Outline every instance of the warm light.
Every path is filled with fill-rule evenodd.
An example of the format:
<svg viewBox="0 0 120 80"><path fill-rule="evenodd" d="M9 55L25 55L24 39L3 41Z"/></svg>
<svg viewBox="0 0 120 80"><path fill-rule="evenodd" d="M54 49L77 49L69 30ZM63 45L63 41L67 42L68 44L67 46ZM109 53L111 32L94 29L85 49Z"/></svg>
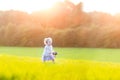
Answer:
<svg viewBox="0 0 120 80"><path fill-rule="evenodd" d="M63 0L0 0L0 10L7 10L11 9L18 10L26 11L30 13L33 11L35 11L47 9L51 8L53 5L54 4L59 1L65 1ZM75 4L78 4L79 2L83 2L83 10L87 12L94 11L100 11L109 13L113 14L120 13L120 8L119 10L120 6L120 0L69 0Z"/></svg>
<svg viewBox="0 0 120 80"><path fill-rule="evenodd" d="M43 10L51 8L56 2L61 1L65 1L63 0L4 0L0 1L0 9L5 10L14 9L15 10L19 10L26 11L30 13L33 11Z"/></svg>
<svg viewBox="0 0 120 80"><path fill-rule="evenodd" d="M83 10L87 12L95 11L104 12L105 12L115 15L113 14L120 13L120 0L69 0L75 4L79 4L77 3L82 2L83 4Z"/></svg>
<svg viewBox="0 0 120 80"><path fill-rule="evenodd" d="M76 5L77 4L82 1L80 0L69 0L72 2Z"/></svg>

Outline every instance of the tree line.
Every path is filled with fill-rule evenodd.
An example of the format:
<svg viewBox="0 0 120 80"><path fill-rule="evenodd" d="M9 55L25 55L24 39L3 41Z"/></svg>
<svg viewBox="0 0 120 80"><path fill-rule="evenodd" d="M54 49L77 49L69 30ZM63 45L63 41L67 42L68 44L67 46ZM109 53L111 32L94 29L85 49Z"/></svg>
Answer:
<svg viewBox="0 0 120 80"><path fill-rule="evenodd" d="M64 1L66 2L59 2L54 5L51 9L47 10L39 11L29 14L25 12L13 10L4 11L0 11L0 46L22 46L37 47L44 46L43 41L45 37L52 37L53 39L53 45L57 47L93 47L112 48L119 48L120 46L120 36L119 38L120 32L120 15L118 14L114 15L114 16L107 13L99 12L93 11L95 12L90 12L88 13L83 11L83 3L80 3L76 5L68 1Z"/></svg>

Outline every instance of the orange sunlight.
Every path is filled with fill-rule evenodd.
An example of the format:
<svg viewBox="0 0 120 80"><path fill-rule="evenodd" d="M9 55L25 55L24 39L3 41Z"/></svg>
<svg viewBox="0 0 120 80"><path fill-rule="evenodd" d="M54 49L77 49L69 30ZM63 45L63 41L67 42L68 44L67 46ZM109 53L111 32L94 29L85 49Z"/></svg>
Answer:
<svg viewBox="0 0 120 80"><path fill-rule="evenodd" d="M64 0L35 0L37 1L33 0L29 0L29 4L31 5L31 8L27 8L26 11L30 13L33 11L44 10L51 8L56 2L62 1Z"/></svg>
<svg viewBox="0 0 120 80"><path fill-rule="evenodd" d="M61 1L65 1L63 0L10 0L4 1L6 0L0 0L0 10L11 10L9 9L18 10L25 11L29 13L33 13L31 12L36 11L48 9L52 7L56 2Z"/></svg>
<svg viewBox="0 0 120 80"><path fill-rule="evenodd" d="M29 13L34 12L32 11L36 11L48 9L52 7L56 2L60 1L60 2L65 0L0 0L0 10L11 10L9 9L18 10L25 11ZM112 14L120 13L120 8L119 10L120 6L120 1L118 0L69 0L75 4L78 4L79 2L83 2L83 10L86 12L96 11L105 12Z"/></svg>
<svg viewBox="0 0 120 80"><path fill-rule="evenodd" d="M82 2L83 4L83 9L85 12L89 12L96 11L109 13L113 15L118 14L116 13L120 13L120 0L69 0L75 4L79 4L77 3Z"/></svg>
<svg viewBox="0 0 120 80"><path fill-rule="evenodd" d="M118 14L116 13L120 13L120 0L72 0L73 2L76 1L76 2L79 1L83 2L83 10L87 12L96 11L109 13L113 15Z"/></svg>
<svg viewBox="0 0 120 80"><path fill-rule="evenodd" d="M83 0L69 0L72 2L76 5L77 4Z"/></svg>

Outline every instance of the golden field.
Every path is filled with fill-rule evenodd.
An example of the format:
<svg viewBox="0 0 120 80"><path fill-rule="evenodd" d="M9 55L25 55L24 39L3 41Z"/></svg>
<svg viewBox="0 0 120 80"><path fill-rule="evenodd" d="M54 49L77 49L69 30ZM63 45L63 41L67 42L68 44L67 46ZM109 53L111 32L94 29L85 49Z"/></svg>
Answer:
<svg viewBox="0 0 120 80"><path fill-rule="evenodd" d="M45 63L41 62L40 58L25 57L11 56L5 55L1 55L0 58L0 80L120 80L120 64L118 63L103 62L79 60L65 59L57 59L55 64L51 62L47 62Z"/></svg>

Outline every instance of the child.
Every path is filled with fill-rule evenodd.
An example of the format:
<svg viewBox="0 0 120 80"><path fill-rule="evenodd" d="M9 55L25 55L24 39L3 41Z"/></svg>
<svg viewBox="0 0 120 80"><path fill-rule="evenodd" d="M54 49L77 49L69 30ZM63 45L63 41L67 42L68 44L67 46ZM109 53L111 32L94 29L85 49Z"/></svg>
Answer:
<svg viewBox="0 0 120 80"><path fill-rule="evenodd" d="M52 60L53 64L55 60L55 56L53 54L52 39L53 38L47 37L49 38L45 38L44 41L45 46L44 49L42 57L42 61L44 62L50 60Z"/></svg>

